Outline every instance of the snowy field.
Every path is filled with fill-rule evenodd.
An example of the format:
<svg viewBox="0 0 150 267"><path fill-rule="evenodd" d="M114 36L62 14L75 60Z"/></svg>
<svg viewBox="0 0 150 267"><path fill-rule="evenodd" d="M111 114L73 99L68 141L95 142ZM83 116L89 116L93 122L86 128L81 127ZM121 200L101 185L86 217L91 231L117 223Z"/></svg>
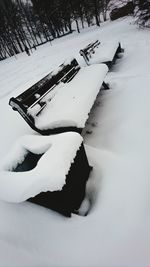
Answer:
<svg viewBox="0 0 150 267"><path fill-rule="evenodd" d="M107 76L107 80L110 84L111 89L107 91L101 91L86 128L90 134L85 134L86 151L91 164L94 168L87 186L87 190L93 200L93 205L90 214L86 217L74 215L69 219L62 216L52 211L30 203L14 204L0 202L0 267L113 267L150 267L150 261L150 137L150 30L139 30L132 22L132 17L112 22L107 22L99 28L95 27L84 29L81 34L74 33L52 42L52 46L48 43L40 47L29 57L24 53L0 62L0 123L1 127L0 136L0 153L1 161L8 153L13 143L21 136L25 134L35 134L16 111L15 113L8 104L9 98L20 93L55 68L67 58L74 55L81 65L85 64L77 52L90 42L98 38L102 41L119 40L125 49L124 57L118 59L112 70Z"/></svg>

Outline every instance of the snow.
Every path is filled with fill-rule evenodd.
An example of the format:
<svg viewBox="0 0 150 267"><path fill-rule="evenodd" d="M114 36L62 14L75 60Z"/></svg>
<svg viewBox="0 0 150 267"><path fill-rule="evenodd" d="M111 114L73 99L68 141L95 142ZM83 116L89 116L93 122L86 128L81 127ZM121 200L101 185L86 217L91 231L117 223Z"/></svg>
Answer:
<svg viewBox="0 0 150 267"><path fill-rule="evenodd" d="M66 176L68 173L71 165L74 161L77 152L83 140L81 136L77 133L69 132L57 135L49 136L33 136L31 135L22 137L14 146L5 160L1 163L0 170L0 199L5 201L17 203L21 202L33 197L42 192L52 191L56 191L61 190L66 182ZM30 152L37 154L43 154L39 160L37 164L32 170L20 172L16 172L15 168L25 160L25 156Z"/></svg>
<svg viewBox="0 0 150 267"><path fill-rule="evenodd" d="M1 126L0 139L0 154L1 160L8 154L13 143L21 136L27 134L35 134L17 112L13 112L7 103L10 97L22 92L64 61L66 57L75 56L83 66L85 61L78 55L79 50L87 44L99 38L101 42L120 40L125 52L122 58L118 59L112 70L108 73L106 82L110 83L111 90L101 91L86 127L93 132L84 136L87 155L90 161L90 165L94 167L87 185L87 194L92 204L90 213L85 217L74 215L70 220L54 212L39 206L29 203L12 204L0 201L0 267L24 267L28 266L69 267L149 267L150 263L150 168L149 160L150 156L150 107L149 103L150 95L150 77L149 73L150 65L150 37L149 30L139 30L131 17L101 24L100 28L94 27L85 29L79 34L75 33L54 41L52 47L48 44L43 45L29 57L24 53L14 58L0 62L0 97Z"/></svg>
<svg viewBox="0 0 150 267"><path fill-rule="evenodd" d="M127 3L131 1L129 0L111 0L109 4L109 8L111 11L116 8L120 8L127 4Z"/></svg>
<svg viewBox="0 0 150 267"><path fill-rule="evenodd" d="M100 63L112 61L119 45L119 42L115 41L113 42L100 43L100 45L95 49L95 53L93 54L91 54L91 58L89 58L88 64L90 64L88 65Z"/></svg>
<svg viewBox="0 0 150 267"><path fill-rule="evenodd" d="M103 82L108 71L108 67L104 64L99 65L94 65L87 67L83 67L77 74L70 82L63 85L59 89L55 95L40 114L35 119L35 124L38 129L51 129L55 128L68 126L69 127L73 126L79 128L84 128L87 119L94 102Z"/></svg>
<svg viewBox="0 0 150 267"><path fill-rule="evenodd" d="M34 106L28 108L27 113L28 114L32 116L33 117L37 115L38 113L39 111L40 113L41 107L37 102Z"/></svg>

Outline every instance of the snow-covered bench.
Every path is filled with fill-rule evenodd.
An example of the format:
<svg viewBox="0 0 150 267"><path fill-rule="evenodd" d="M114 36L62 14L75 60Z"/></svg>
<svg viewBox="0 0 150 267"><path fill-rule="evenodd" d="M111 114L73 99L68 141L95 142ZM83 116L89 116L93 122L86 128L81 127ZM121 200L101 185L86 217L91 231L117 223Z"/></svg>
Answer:
<svg viewBox="0 0 150 267"><path fill-rule="evenodd" d="M1 165L0 168L0 199L7 202L18 203L28 200L32 202L57 211L67 216L71 216L71 213L77 212L85 196L85 187L92 167L89 166L88 160L84 149L82 137L77 133L73 132L64 133L50 136L33 136L31 135L22 137L14 146L7 157Z"/></svg>
<svg viewBox="0 0 150 267"><path fill-rule="evenodd" d="M69 63L61 65L58 70L51 73L27 90L15 98L11 98L9 102L13 109L18 111L31 127L31 128L40 133L45 135L58 133L68 131L76 131L81 133L83 128L84 128L90 112L99 91L103 85L106 90L108 87L104 80L108 70L107 66L104 64L94 65L86 67L80 69L80 67L75 59L74 59Z"/></svg>
<svg viewBox="0 0 150 267"><path fill-rule="evenodd" d="M87 65L103 63L104 63L108 66L109 70L115 61L119 53L123 52L123 50L120 43L115 41L114 42L100 43L98 40L88 45L83 49L80 50L80 55L83 56L84 59Z"/></svg>

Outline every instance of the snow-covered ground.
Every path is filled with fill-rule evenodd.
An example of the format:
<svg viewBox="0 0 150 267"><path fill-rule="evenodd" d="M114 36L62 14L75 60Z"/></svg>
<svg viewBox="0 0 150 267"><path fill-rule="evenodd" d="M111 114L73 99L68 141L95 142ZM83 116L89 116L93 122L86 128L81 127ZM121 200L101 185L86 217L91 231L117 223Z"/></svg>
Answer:
<svg viewBox="0 0 150 267"><path fill-rule="evenodd" d="M107 22L99 28L94 27L85 29L81 34L74 33L60 39L53 41L52 45L46 44L40 47L29 57L25 54L21 54L15 58L10 58L0 63L0 123L1 127L0 136L0 153L1 161L8 153L13 143L21 136L25 134L35 134L17 112L12 111L8 104L9 98L16 95L41 78L70 56L75 56L82 66L84 63L77 52L90 42L98 38L103 41L120 40L125 50L124 56L117 61L113 69L107 76L107 80L110 84L111 90L101 91L87 125L88 134L84 135L87 153L90 163L94 168L87 186L87 193L91 196L92 206L90 214L86 217L73 215L71 219L66 218L52 211L30 203L14 204L0 202L0 267L30 267L34 266L47 267L144 267L150 267L150 147L150 77L149 73L150 65L150 30L139 30L132 22L132 17L111 22Z"/></svg>

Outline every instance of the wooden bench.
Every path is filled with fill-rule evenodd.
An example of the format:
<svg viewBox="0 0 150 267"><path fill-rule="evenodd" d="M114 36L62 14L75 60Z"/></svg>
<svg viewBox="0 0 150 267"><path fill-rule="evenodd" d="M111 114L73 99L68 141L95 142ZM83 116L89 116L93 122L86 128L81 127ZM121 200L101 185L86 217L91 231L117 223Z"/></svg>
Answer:
<svg viewBox="0 0 150 267"><path fill-rule="evenodd" d="M12 97L9 102L10 106L15 110L17 110L29 125L34 130L41 134L46 135L59 133L69 131L75 131L81 133L84 127L97 95L101 87L108 89L108 85L104 81L105 77L108 71L107 65L103 64L95 65L81 68L75 58L71 60L60 65L58 69L49 74L25 91L16 97Z"/></svg>
<svg viewBox="0 0 150 267"><path fill-rule="evenodd" d="M88 200L85 196L86 183L89 177L90 172L93 168L89 165L83 143L83 138L78 133L72 132L71 132L48 136L42 136L30 135L21 137L10 151L8 156L1 165L0 170L0 198L1 200L13 203L20 203L27 200L31 202L56 211L70 218L72 212L73 213L80 214L80 207L84 199ZM88 206L84 214L85 216L88 212Z"/></svg>
<svg viewBox="0 0 150 267"><path fill-rule="evenodd" d="M83 56L84 59L87 65L95 64L104 63L108 66L109 70L111 68L115 61L118 56L118 54L124 51L121 47L121 44L117 42L109 42L102 44L97 40L95 42L91 43L85 47L86 48L80 50L80 55Z"/></svg>

